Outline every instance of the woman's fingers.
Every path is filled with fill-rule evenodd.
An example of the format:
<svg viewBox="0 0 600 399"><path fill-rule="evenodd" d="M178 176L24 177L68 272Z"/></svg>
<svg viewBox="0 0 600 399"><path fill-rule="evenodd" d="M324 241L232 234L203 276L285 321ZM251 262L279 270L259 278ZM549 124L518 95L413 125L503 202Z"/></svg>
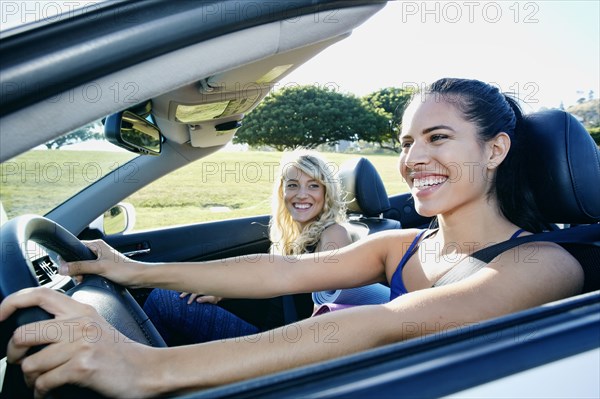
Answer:
<svg viewBox="0 0 600 399"><path fill-rule="evenodd" d="M179 297L184 298L189 295L187 302L187 304L191 305L195 300L197 303L210 303L215 304L219 302L222 298L220 297L210 296L192 293L182 292Z"/></svg>
<svg viewBox="0 0 600 399"><path fill-rule="evenodd" d="M65 384L78 382L69 378L70 373L69 373L65 364L61 364L55 368L51 369L47 372L38 376L33 380L26 376L26 381L28 385L34 388L34 395L35 399L41 399L46 397L49 392Z"/></svg>
<svg viewBox="0 0 600 399"><path fill-rule="evenodd" d="M188 304L192 304L196 299L199 295L200 294L195 294L191 293L189 298L187 302Z"/></svg>
<svg viewBox="0 0 600 399"><path fill-rule="evenodd" d="M57 321L53 319L24 325L19 327L14 331L12 336L8 343L7 350L7 361L10 363L20 363L25 357L30 348L37 346L60 342L63 335L73 335L73 333L64 333L64 327L61 321Z"/></svg>
<svg viewBox="0 0 600 399"><path fill-rule="evenodd" d="M63 275L76 276L87 274L96 274L126 286L133 284L134 278L142 268L140 263L128 258L111 247L102 240L97 240L93 241L87 241L83 243L98 257L94 260L65 262L63 259L59 259L59 273Z"/></svg>
<svg viewBox="0 0 600 399"><path fill-rule="evenodd" d="M16 329L8 343L7 360L12 363L20 363L27 383L35 388L35 395L40 398L53 389L66 384L84 385L97 390L111 397L145 397L150 394L144 390L149 381L144 381L148 373L144 366L154 363L145 357L148 347L135 343L119 332L98 314L94 308L50 289L37 287L20 291L7 297L0 305L1 320L5 320L18 309L34 306L38 306L55 316L55 318L21 326ZM40 345L47 345L36 353L27 355L28 349Z"/></svg>
<svg viewBox="0 0 600 399"><path fill-rule="evenodd" d="M59 257L59 274L74 277L85 274L102 274L104 270L103 271L102 265L99 260L81 261L77 261L67 262L63 259Z"/></svg>
<svg viewBox="0 0 600 399"><path fill-rule="evenodd" d="M39 378L50 370L54 370L63 366L72 357L64 350L53 350L62 346L52 345L45 348L41 351L29 356L22 361L21 365L24 375L25 381L29 387L33 387L40 384ZM44 395L50 390L65 383L64 378L63 380L53 385L43 384L41 390ZM36 386L36 390L40 389Z"/></svg>
<svg viewBox="0 0 600 399"><path fill-rule="evenodd" d="M0 304L0 321L4 321L18 309L38 306L48 312L57 316L70 313L74 311L82 312L90 306L82 304L63 294L45 287L36 287L24 289L5 298Z"/></svg>
<svg viewBox="0 0 600 399"><path fill-rule="evenodd" d="M2 315L7 317L16 310L33 306L38 306L55 316L55 318L41 321L20 326L14 331L7 348L7 360L12 363L19 363L26 355L29 349L36 346L58 343L62 341L75 342L84 332L88 337L98 333L102 319L92 307L78 302L63 294L47 289L37 288L24 290L8 297L1 304Z"/></svg>
<svg viewBox="0 0 600 399"><path fill-rule="evenodd" d="M222 297L210 296L201 296L196 299L196 301L199 303L206 303L217 304L221 299L222 301Z"/></svg>
<svg viewBox="0 0 600 399"><path fill-rule="evenodd" d="M59 256L59 273L63 275L77 276L83 274L101 274L103 270L101 269L102 264L101 260L109 259L108 255L111 253L116 252L102 240L93 240L91 241L82 241L84 245L96 255L96 259L84 261L76 261L66 262L63 258Z"/></svg>
<svg viewBox="0 0 600 399"><path fill-rule="evenodd" d="M49 345L37 353L28 356L20 363L28 385L35 387L36 395L42 397L51 390L66 384L73 384L99 390L112 396L119 397L128 393L136 391L133 375L143 371L141 365L130 362L141 357L138 351L142 346L131 341L101 320L91 320L85 318L59 322L62 328L60 331L61 339ZM49 328L50 325L43 326L40 322L40 329ZM135 351L131 357L131 350Z"/></svg>

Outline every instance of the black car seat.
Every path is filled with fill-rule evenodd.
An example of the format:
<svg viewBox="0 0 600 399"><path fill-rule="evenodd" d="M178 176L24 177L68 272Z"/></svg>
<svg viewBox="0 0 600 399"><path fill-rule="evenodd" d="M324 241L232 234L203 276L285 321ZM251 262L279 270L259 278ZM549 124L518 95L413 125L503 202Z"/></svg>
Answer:
<svg viewBox="0 0 600 399"><path fill-rule="evenodd" d="M558 110L549 110L532 114L525 117L525 125L524 146L529 149L526 166L535 199L546 222L572 224L587 224L600 222L600 150L582 124L571 114Z"/></svg>
<svg viewBox="0 0 600 399"><path fill-rule="evenodd" d="M582 265L585 274L584 293L600 289L600 217L600 150L582 124L572 114L559 110L549 110L527 115L524 119L523 145L528 149L525 167L534 198L540 210L545 223L550 226L558 224L565 226L561 229L522 237L494 245L477 252L471 256L478 261L464 262L451 270L437 285L441 285L462 279L483 267L504 251L527 242L542 241L557 242L573 255Z"/></svg>
<svg viewBox="0 0 600 399"><path fill-rule="evenodd" d="M388 196L382 180L374 166L369 160L363 157L357 157L344 162L340 167L338 175L342 189L342 197L346 203L349 220L349 230L354 240L379 231L401 228L400 221L384 218L383 214L391 208Z"/></svg>

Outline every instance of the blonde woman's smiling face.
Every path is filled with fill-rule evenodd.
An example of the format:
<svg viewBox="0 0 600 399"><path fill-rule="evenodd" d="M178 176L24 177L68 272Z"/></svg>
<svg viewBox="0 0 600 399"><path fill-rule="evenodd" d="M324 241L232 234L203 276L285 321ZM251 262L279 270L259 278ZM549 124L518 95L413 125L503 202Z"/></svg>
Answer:
<svg viewBox="0 0 600 399"><path fill-rule="evenodd" d="M310 222L316 219L322 211L325 203L325 189L324 185L295 166L290 166L285 172L283 178L283 196L285 205L293 220L297 222L302 228Z"/></svg>

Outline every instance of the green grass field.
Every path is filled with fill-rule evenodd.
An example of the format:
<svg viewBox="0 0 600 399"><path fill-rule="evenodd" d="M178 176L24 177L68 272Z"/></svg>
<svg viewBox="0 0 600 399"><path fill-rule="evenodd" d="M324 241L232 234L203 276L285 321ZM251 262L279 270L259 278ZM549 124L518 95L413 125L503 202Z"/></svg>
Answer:
<svg viewBox="0 0 600 399"><path fill-rule="evenodd" d="M135 156L134 154L119 152L89 151L39 150L41 151L31 151L5 162L0 165L0 199L9 217L20 215L25 213L44 214L97 179L113 170Z"/></svg>
<svg viewBox="0 0 600 399"><path fill-rule="evenodd" d="M227 152L221 151L174 172L125 199L136 208L136 230L166 226L265 214L269 213L272 184L281 156L280 152ZM34 151L2 165L2 174L0 198L10 217L27 212L44 214L63 199L75 193L83 186L89 184L99 171L106 172L123 163L131 156L125 153L58 151ZM393 155L365 155L378 169L389 195L408 191L397 170L397 156ZM325 153L326 158L334 164L333 169L346 160L359 155L353 154ZM67 155L69 164L65 166ZM89 166L93 159L93 167Z"/></svg>

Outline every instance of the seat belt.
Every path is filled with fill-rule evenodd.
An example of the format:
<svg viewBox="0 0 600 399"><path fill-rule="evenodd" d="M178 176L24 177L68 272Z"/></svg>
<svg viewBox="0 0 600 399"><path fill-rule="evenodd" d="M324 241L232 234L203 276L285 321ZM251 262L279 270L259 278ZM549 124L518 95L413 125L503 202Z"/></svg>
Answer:
<svg viewBox="0 0 600 399"><path fill-rule="evenodd" d="M436 287L453 283L461 280L472 275L487 265L494 259L505 251L520 245L531 242L552 242L560 244L572 244L578 246L585 246L588 250L584 252L578 258L579 250L566 248L580 263L584 270L586 281L584 292L597 289L600 284L600 224L594 224L529 235L505 241L477 251L454 266L431 287Z"/></svg>

